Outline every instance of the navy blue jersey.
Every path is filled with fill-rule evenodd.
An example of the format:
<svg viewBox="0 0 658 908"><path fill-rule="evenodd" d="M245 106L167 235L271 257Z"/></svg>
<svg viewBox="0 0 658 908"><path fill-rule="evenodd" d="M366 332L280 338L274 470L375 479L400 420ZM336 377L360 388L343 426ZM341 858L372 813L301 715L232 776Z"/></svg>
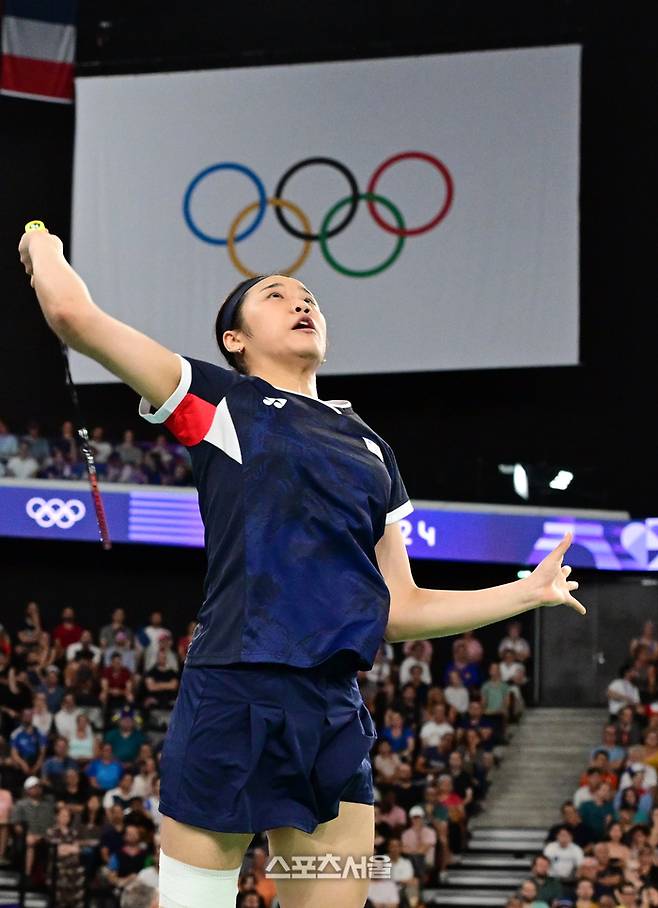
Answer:
<svg viewBox="0 0 658 908"><path fill-rule="evenodd" d="M181 357L182 373L179 386L155 414L143 398L138 411L149 422L164 423L190 453L204 527L208 567L198 625L188 651L188 665L220 665L238 662L278 662L300 667L315 666L340 651L352 651L357 667L369 670L385 631L389 608L389 592L376 562L375 547L386 526L413 511L391 448L356 415L348 401L322 401L302 393L279 389L257 376L246 376L210 363Z"/></svg>

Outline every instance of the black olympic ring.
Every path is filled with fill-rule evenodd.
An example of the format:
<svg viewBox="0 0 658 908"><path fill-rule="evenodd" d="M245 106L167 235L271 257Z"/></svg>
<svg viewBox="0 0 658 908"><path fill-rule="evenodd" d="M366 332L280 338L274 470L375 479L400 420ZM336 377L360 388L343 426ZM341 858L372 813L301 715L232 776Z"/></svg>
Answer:
<svg viewBox="0 0 658 908"><path fill-rule="evenodd" d="M288 169L279 180L274 193L275 198L282 198L283 189L288 180L299 170L303 167L318 164L328 165L338 170L347 179L351 192L351 200L346 214L340 223L326 234L326 238L332 238L344 230L352 221L356 213L359 202L359 190L355 177L345 165L334 159L326 157L312 157L300 161ZM275 214L280 224L289 234L306 241L316 241L320 238L320 234L306 233L288 224L282 207L275 207Z"/></svg>

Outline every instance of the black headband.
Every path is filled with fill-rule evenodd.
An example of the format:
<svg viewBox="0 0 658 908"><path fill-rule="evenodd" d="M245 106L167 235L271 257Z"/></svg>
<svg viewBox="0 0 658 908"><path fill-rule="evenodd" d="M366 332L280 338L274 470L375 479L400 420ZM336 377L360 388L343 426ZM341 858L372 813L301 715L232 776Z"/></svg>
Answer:
<svg viewBox="0 0 658 908"><path fill-rule="evenodd" d="M219 339L223 345L223 335L225 331L230 330L234 322L234 317L236 309L246 293L257 283L263 279L264 275L260 275L253 278L244 284L241 284L231 295L223 307L219 327Z"/></svg>

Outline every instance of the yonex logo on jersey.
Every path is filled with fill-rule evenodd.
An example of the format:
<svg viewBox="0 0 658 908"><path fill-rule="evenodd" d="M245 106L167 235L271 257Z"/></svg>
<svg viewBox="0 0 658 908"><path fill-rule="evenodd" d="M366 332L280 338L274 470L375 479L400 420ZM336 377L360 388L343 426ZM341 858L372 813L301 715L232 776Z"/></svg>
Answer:
<svg viewBox="0 0 658 908"><path fill-rule="evenodd" d="M364 437L363 438L367 448L377 456L384 462L383 454L379 445L375 442L368 438Z"/></svg>
<svg viewBox="0 0 658 908"><path fill-rule="evenodd" d="M267 397L263 399L263 403L269 406L273 405L278 408L282 408L286 403L288 399L280 398L273 398Z"/></svg>

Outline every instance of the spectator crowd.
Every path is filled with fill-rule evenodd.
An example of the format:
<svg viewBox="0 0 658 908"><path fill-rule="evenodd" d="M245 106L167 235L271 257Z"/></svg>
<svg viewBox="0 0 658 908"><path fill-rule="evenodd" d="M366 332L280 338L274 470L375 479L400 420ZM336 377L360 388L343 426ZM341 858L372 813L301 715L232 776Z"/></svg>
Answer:
<svg viewBox="0 0 658 908"><path fill-rule="evenodd" d="M640 635L631 641L627 660L607 689L608 715L599 743L594 743L576 789L562 805L560 820L548 832L544 852L535 857L530 878L525 881L517 897L509 900L507 908L649 908L658 905L658 693L656 679L658 648L654 623L647 620Z"/></svg>
<svg viewBox="0 0 658 908"><path fill-rule="evenodd" d="M107 439L103 427L94 427L88 441L95 460L98 475L102 481L115 483L147 484L181 486L192 485L191 462L185 446L173 442L166 434L158 434L154 441L137 441L132 430L124 430L121 441L114 443ZM28 422L25 434L11 432L5 421L0 417L0 478L70 480L86 478L86 467L79 448L79 438L71 421L64 421L56 438L43 437L37 422Z"/></svg>
<svg viewBox="0 0 658 908"><path fill-rule="evenodd" d="M0 625L0 865L25 871L30 885L53 889L60 908L83 906L146 908L157 905L159 826L159 771L162 743L176 697L194 622L178 638L164 625L162 612L153 611L147 626L130 627L123 608L116 608L103 627L82 626L73 608L63 607L56 627L44 628L38 603L30 602L14 635ZM371 671L359 672L358 681L379 733L371 755L375 785L376 854L390 857L391 879L371 879L367 907L422 906L422 888L440 885L467 842L469 818L484 808L491 770L506 739L508 724L522 714L530 649L514 621L487 668L481 643L472 632L454 640L449 663L439 665L429 640L381 646ZM237 908L278 908L275 880L267 875L267 838L258 833L243 861Z"/></svg>

